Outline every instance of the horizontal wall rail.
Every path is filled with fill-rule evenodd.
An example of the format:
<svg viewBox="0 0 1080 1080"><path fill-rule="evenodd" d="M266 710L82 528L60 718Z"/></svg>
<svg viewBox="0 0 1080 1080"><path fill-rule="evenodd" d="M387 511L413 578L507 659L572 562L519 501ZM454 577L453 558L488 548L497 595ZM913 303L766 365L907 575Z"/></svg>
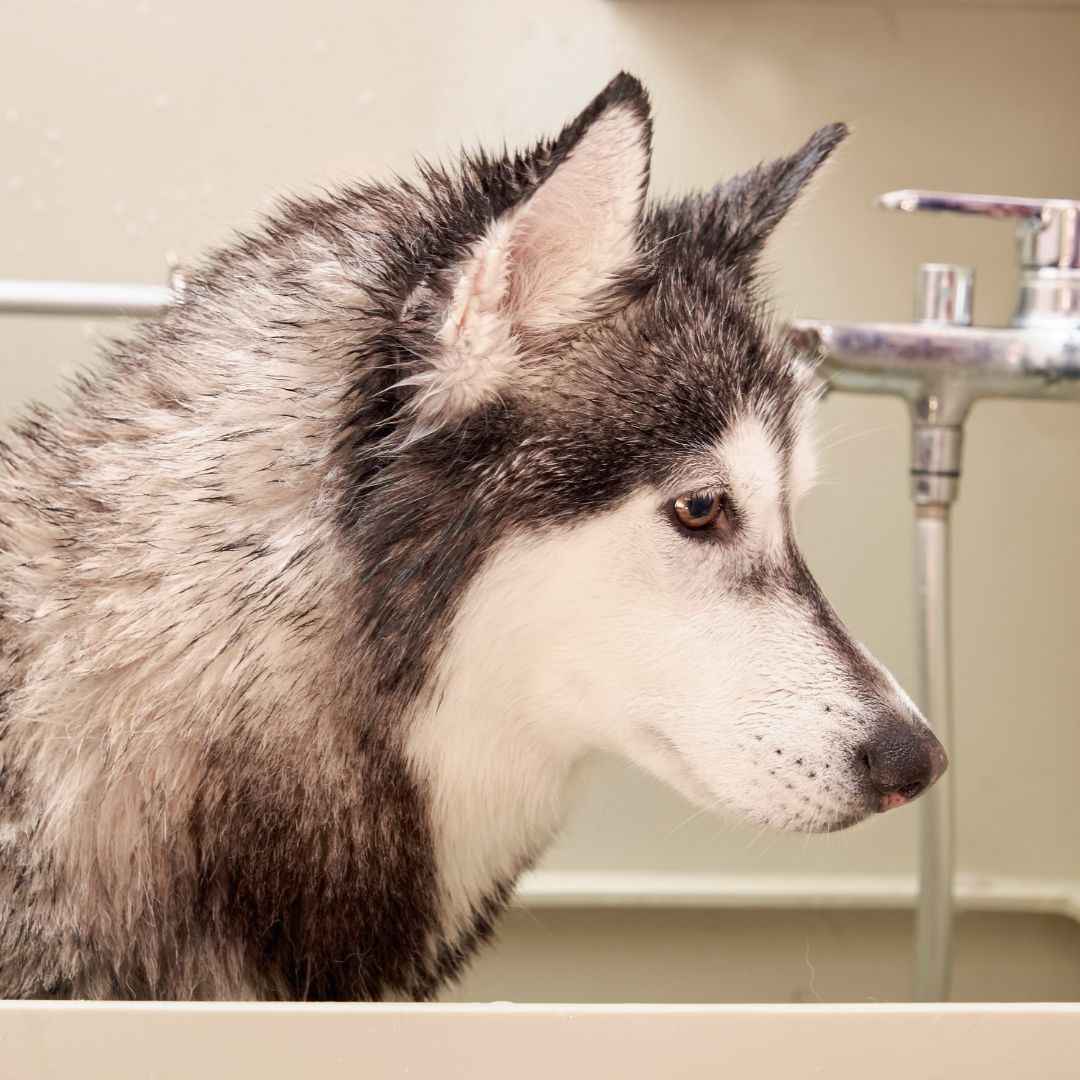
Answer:
<svg viewBox="0 0 1080 1080"><path fill-rule="evenodd" d="M175 302L178 293L175 288L165 285L0 279L0 313L21 314L123 316L151 316L159 314Z"/></svg>
<svg viewBox="0 0 1080 1080"><path fill-rule="evenodd" d="M526 907L726 908L733 909L856 909L905 910L914 907L918 884L915 875L867 874L806 875L798 874L736 875L642 872L536 871L524 876L517 892L517 903ZM959 910L1061 915L1080 922L1080 881L960 873L956 876L955 901Z"/></svg>

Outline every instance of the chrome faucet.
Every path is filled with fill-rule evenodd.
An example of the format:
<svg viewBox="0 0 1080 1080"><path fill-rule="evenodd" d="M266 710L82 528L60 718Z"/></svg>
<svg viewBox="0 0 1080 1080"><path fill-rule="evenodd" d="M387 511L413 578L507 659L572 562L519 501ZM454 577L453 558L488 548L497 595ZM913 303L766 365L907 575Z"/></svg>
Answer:
<svg viewBox="0 0 1080 1080"><path fill-rule="evenodd" d="M789 335L802 351L818 360L828 389L898 395L909 403L912 428L911 481L915 508L921 705L952 759L948 576L950 509L959 492L964 420L978 398L1080 398L1080 202L904 190L882 194L873 204L884 209L957 213L1016 220L1021 279L1017 309L1009 327L971 326L975 271L966 266L926 263L918 269L913 323L869 323L798 319L790 326ZM947 999L950 980L954 819L952 801L954 767L922 802L920 887L916 924L916 998L927 1001Z"/></svg>
<svg viewBox="0 0 1080 1080"><path fill-rule="evenodd" d="M908 400L913 416L913 497L917 503L948 504L956 498L961 448L961 427L974 400L986 397L1080 397L1080 202L902 190L881 195L874 205L888 209L958 213L1015 219L1022 275L1016 313L1009 328L971 326L975 271L968 267L929 263L918 268L915 319L912 323L865 323L798 319L791 324L791 337L805 352L821 356L821 371L833 389L896 394Z"/></svg>

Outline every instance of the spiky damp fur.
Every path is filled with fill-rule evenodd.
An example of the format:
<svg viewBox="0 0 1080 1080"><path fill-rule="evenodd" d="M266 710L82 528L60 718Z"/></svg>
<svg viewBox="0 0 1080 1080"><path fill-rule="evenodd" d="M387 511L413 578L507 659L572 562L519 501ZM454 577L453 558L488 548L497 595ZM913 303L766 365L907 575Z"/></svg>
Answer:
<svg viewBox="0 0 1080 1080"><path fill-rule="evenodd" d="M897 712L911 731L922 723L887 675L850 639L817 591L793 543L787 509L806 407L808 372L770 336L752 284L759 246L844 131L825 127L798 153L705 194L643 212L650 128L647 98L636 80L622 74L556 139L517 156L466 156L454 174L427 167L416 182L360 185L325 199L300 199L208 261L171 311L112 351L100 371L82 378L62 408L31 412L4 447L0 531L0 996L307 999L427 998L459 971L559 824L564 783L588 748L619 743L577 721L594 692L536 636L568 616L599 577L588 560L618 546L610 529L661 528L649 496L738 436L775 462L776 535L767 558L707 556L747 604L797 614L810 657L799 670L839 672L832 701L847 727L828 730L836 745ZM869 811L874 796L851 780L851 790L788 806L778 781L769 809L742 808L793 828L834 828ZM640 725L641 761L704 802L719 797L670 763L687 750L683 732ZM581 567L572 602L546 584L560 566ZM783 749L764 721L752 739ZM535 653L507 657L500 640Z"/></svg>

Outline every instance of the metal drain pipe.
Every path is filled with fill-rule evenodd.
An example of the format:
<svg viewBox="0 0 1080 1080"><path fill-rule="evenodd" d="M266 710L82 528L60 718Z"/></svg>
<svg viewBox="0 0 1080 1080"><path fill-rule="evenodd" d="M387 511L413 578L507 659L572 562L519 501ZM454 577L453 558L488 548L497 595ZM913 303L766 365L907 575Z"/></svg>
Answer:
<svg viewBox="0 0 1080 1080"><path fill-rule="evenodd" d="M954 787L955 761L952 718L950 624L950 510L957 493L961 444L960 426L915 426L913 430L913 497L915 504L915 570L917 607L919 705L950 758L950 768L920 802L920 874L916 913L915 1000L924 1002L948 1000L952 962L953 886L955 863Z"/></svg>
<svg viewBox="0 0 1080 1080"><path fill-rule="evenodd" d="M955 763L952 711L952 667L950 613L950 511L958 496L962 456L962 425L969 407L963 400L958 407L946 384L926 386L924 393L911 402L912 428L911 487L915 511L915 565L919 698L923 713L949 757L951 766L920 802L920 879L916 910L915 1001L948 1001L951 984L955 861L954 779ZM970 326L974 273L972 268L945 264L924 264L918 272L915 309L916 322L931 326Z"/></svg>
<svg viewBox="0 0 1080 1080"><path fill-rule="evenodd" d="M951 765L932 790L923 797L920 808L920 874L916 913L916 951L915 1000L925 1002L949 1000L952 958L953 889L955 848L953 793L955 764ZM919 650L919 681L921 708L954 763L951 703L949 580L949 506L926 505L916 507L916 567Z"/></svg>

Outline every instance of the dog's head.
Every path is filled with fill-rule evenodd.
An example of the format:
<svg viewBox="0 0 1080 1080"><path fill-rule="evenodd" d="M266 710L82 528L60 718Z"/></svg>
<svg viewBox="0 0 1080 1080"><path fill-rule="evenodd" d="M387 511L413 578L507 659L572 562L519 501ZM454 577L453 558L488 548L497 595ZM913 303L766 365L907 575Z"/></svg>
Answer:
<svg viewBox="0 0 1080 1080"><path fill-rule="evenodd" d="M557 140L516 158L471 160L456 187L434 176L427 209L449 258L431 260L408 294L394 328L394 410L366 524L373 564L386 570L384 595L396 596L397 613L380 613L381 643L407 668L422 628L442 624L439 692L449 708L496 708L542 752L607 748L629 757L692 798L773 825L810 831L835 829L912 799L945 770L945 753L903 690L841 624L802 560L794 535L794 507L814 476L808 421L813 399L812 372L770 331L755 292L755 264L762 245L802 188L846 133L841 124L820 129L798 152L678 203L645 209L651 136L648 100L638 81L621 74Z"/></svg>

